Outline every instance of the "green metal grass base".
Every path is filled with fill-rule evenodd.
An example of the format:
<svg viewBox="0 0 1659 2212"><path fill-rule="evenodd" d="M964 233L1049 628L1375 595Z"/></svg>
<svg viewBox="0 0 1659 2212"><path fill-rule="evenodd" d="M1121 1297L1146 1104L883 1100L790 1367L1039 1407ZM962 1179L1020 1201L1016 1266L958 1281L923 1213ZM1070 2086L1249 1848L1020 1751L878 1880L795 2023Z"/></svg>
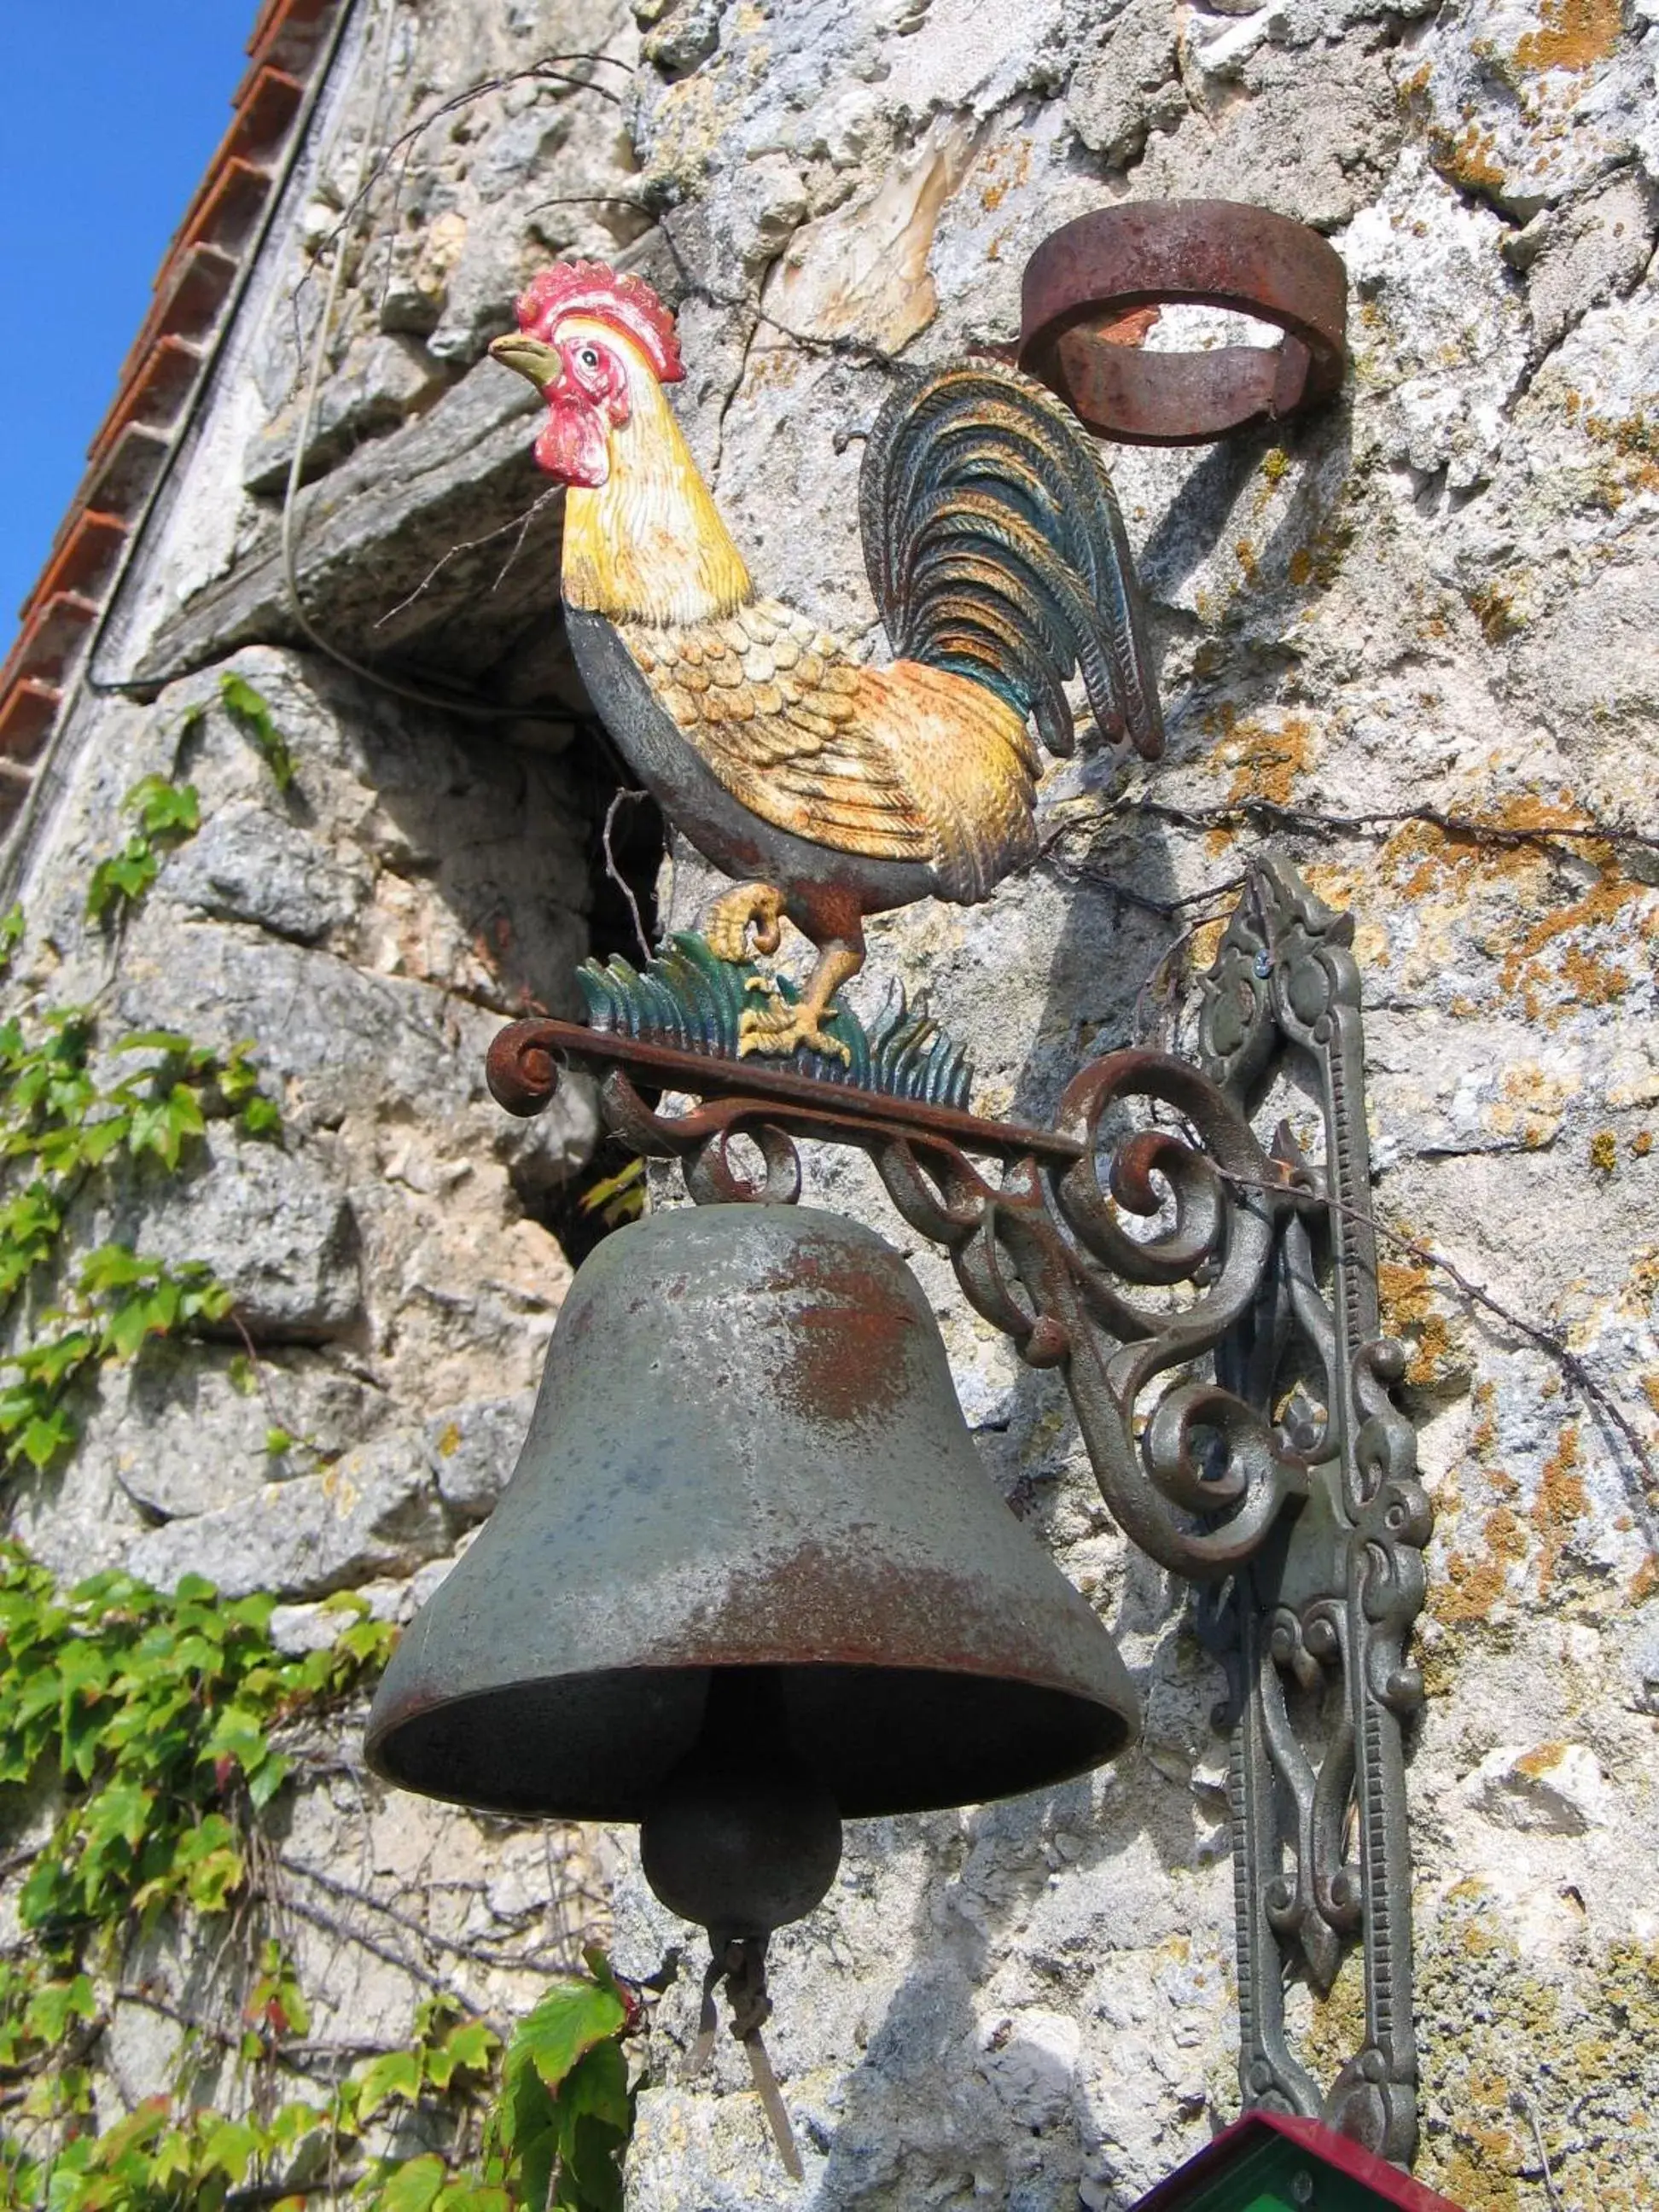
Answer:
<svg viewBox="0 0 1659 2212"><path fill-rule="evenodd" d="M766 978L753 963L733 963L717 957L700 933L678 933L641 973L617 955L604 966L589 959L576 972L592 1029L730 1060L739 1058L739 1023L744 1011L765 1002L750 982L763 981L789 1005L798 1002L799 988L783 975ZM802 1047L789 1055L756 1055L757 1064L787 1068L817 1080L909 1100L968 1110L974 1076L963 1047L943 1032L927 1012L925 998L910 1006L902 985L891 983L882 1012L867 1029L844 1003L823 1020L824 1031L849 1048L849 1064Z"/></svg>

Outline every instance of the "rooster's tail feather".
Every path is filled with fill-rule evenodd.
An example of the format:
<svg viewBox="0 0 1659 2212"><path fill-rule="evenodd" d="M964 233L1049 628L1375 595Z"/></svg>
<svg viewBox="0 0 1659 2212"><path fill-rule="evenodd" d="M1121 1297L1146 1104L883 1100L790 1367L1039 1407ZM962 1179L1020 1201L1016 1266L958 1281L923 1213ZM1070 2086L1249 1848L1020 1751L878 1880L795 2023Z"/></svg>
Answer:
<svg viewBox="0 0 1659 2212"><path fill-rule="evenodd" d="M1114 491L1095 442L1042 386L1018 372L983 362L949 368L890 396L867 441L860 481L860 520L868 573L895 654L971 678L1035 718L1043 745L1057 755L1073 751L1072 719L1061 686L1079 669L1097 724L1108 739L1127 734L1144 757L1162 751L1162 720L1133 562Z"/></svg>

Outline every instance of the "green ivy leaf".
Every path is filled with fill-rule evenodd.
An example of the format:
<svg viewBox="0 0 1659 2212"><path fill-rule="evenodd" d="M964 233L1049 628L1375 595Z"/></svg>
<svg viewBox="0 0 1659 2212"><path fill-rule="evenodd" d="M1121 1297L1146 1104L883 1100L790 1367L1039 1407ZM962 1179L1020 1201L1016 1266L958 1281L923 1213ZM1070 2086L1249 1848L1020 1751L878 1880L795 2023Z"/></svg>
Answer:
<svg viewBox="0 0 1659 2212"><path fill-rule="evenodd" d="M520 2025L508 2050L507 2065L514 2075L530 2066L548 2089L556 2091L581 2055L605 2039L617 2035L627 2023L627 2010L618 1993L598 1982L574 1978L558 1984Z"/></svg>
<svg viewBox="0 0 1659 2212"><path fill-rule="evenodd" d="M494 2118L494 2144L498 2147L520 2201L531 2207L545 2207L562 2143L557 2109L553 2096L532 2066L512 2069L510 2060Z"/></svg>
<svg viewBox="0 0 1659 2212"><path fill-rule="evenodd" d="M248 1774L247 1784L251 1800L256 1810L262 1811L276 1794L292 1769L293 1761L285 1755L275 1754L267 1757L257 1770Z"/></svg>
<svg viewBox="0 0 1659 2212"><path fill-rule="evenodd" d="M79 1133L81 1157L88 1165L97 1166L130 1140L131 1116L125 1110L104 1115L97 1121L83 1124Z"/></svg>
<svg viewBox="0 0 1659 2212"><path fill-rule="evenodd" d="M89 1802L82 1818L87 1834L96 1842L119 1840L135 1849L147 1836L155 1792L131 1783L112 1783Z"/></svg>
<svg viewBox="0 0 1659 2212"><path fill-rule="evenodd" d="M583 2113L569 2118L562 2149L562 2165L553 2204L573 2212L623 2212L623 2175L619 2154L626 2145L627 2133Z"/></svg>
<svg viewBox="0 0 1659 2212"><path fill-rule="evenodd" d="M269 1754L269 1744L258 1716L246 1707L233 1704L220 1712L200 1752L200 1763L210 1763L222 1756L231 1757L245 1772L261 1765Z"/></svg>
<svg viewBox="0 0 1659 2212"><path fill-rule="evenodd" d="M231 2184L240 2183L246 2178L260 2148L258 2131L247 2122L222 2119L208 2131L201 2148L201 2166L206 2172L222 2172Z"/></svg>
<svg viewBox="0 0 1659 2212"><path fill-rule="evenodd" d="M162 1052L170 1055L181 1056L192 1052L191 1041L184 1033L168 1030L157 1029L131 1033L117 1042L111 1049L118 1054L141 1050Z"/></svg>
<svg viewBox="0 0 1659 2212"><path fill-rule="evenodd" d="M267 764L280 793L286 793L296 779L293 752L276 726L268 702L240 676L230 672L221 678L220 696L230 719L255 747Z"/></svg>
<svg viewBox="0 0 1659 2212"><path fill-rule="evenodd" d="M118 1243L107 1243L88 1254L80 1269L80 1287L87 1295L96 1296L142 1281L151 1270L153 1264L140 1259L129 1247Z"/></svg>
<svg viewBox="0 0 1659 2212"><path fill-rule="evenodd" d="M294 2100L279 2107L268 2124L267 2134L272 2150L289 2154L316 2134L325 2124L328 2116L325 2111L301 2100Z"/></svg>
<svg viewBox="0 0 1659 2212"><path fill-rule="evenodd" d="M214 1913L225 1909L231 1896L240 1885L244 1870L240 1855L232 1850L211 1852L189 1870L185 1889L191 1903L203 1912Z"/></svg>
<svg viewBox="0 0 1659 2212"><path fill-rule="evenodd" d="M404 2162L392 2172L379 2192L380 2212L430 2212L448 2176L443 2160L429 2153Z"/></svg>
<svg viewBox="0 0 1659 2212"><path fill-rule="evenodd" d="M146 836L178 840L193 834L200 828L199 798L193 784L177 785L156 774L146 775L129 789L123 800L124 807L136 814Z"/></svg>
<svg viewBox="0 0 1659 2212"><path fill-rule="evenodd" d="M176 1083L162 1096L137 1104L132 1109L129 1121L128 1148L135 1158L148 1150L158 1155L170 1170L177 1167L185 1139L204 1134L205 1122L196 1091L187 1084Z"/></svg>
<svg viewBox="0 0 1659 2212"><path fill-rule="evenodd" d="M239 1116L240 1127L251 1137L259 1138L279 1133L282 1127L281 1112L276 1103L261 1092L251 1097L242 1108Z"/></svg>
<svg viewBox="0 0 1659 2212"><path fill-rule="evenodd" d="M386 2053L369 2062L358 2078L358 2121L365 2121L385 2104L395 2098L412 2104L418 2099L422 2081L422 2061L418 2052L404 2050Z"/></svg>
<svg viewBox="0 0 1659 2212"><path fill-rule="evenodd" d="M64 1412L56 1408L30 1419L23 1430L16 1448L38 1472L44 1472L62 1451L74 1443L77 1431Z"/></svg>
<svg viewBox="0 0 1659 2212"><path fill-rule="evenodd" d="M450 2030L442 2045L443 2054L457 2069L480 2074L487 2072L497 2051L501 2048L501 2039L484 2021L471 2020L459 2023Z"/></svg>
<svg viewBox="0 0 1659 2212"><path fill-rule="evenodd" d="M585 2115L626 2136L632 2120L632 2102L629 2089L627 2061L619 2042L613 2038L593 2046L572 2067L558 2094L562 2110L572 2118Z"/></svg>
<svg viewBox="0 0 1659 2212"><path fill-rule="evenodd" d="M91 921L101 921L112 908L140 899L159 873L159 861L143 838L131 839L121 854L101 860L94 867L89 878L85 915Z"/></svg>
<svg viewBox="0 0 1659 2212"><path fill-rule="evenodd" d="M24 2015L26 2032L31 2036L54 2045L63 2038L70 2018L90 2021L95 2017L97 2008L92 1983L84 1972L71 1978L50 1983L33 1992Z"/></svg>
<svg viewBox="0 0 1659 2212"><path fill-rule="evenodd" d="M61 1863L48 1851L37 1859L24 1883L19 1897L19 1918L25 1927L44 1926L58 1917L66 1885L65 1870Z"/></svg>
<svg viewBox="0 0 1659 2212"><path fill-rule="evenodd" d="M25 921L21 902L15 902L0 920L0 980L9 973L13 953L25 934Z"/></svg>

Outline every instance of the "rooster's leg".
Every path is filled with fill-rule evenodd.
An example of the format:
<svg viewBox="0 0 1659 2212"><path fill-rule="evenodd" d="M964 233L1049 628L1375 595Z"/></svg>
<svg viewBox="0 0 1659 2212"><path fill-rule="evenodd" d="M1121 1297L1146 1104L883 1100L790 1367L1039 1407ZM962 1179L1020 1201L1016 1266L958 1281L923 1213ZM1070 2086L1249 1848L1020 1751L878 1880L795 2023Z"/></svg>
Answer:
<svg viewBox="0 0 1659 2212"><path fill-rule="evenodd" d="M758 881L741 884L718 898L708 911L703 933L715 957L738 965L750 958L749 929L754 927L753 950L769 956L777 951L781 939L780 924L786 905L785 893L771 884Z"/></svg>
<svg viewBox="0 0 1659 2212"><path fill-rule="evenodd" d="M843 942L832 941L822 946L815 966L799 1000L792 1005L777 996L770 1006L750 1009L740 1018L738 1056L757 1052L771 1054L789 1054L803 1045L850 1065L850 1048L828 1033L821 1027L837 988L863 967L865 953Z"/></svg>

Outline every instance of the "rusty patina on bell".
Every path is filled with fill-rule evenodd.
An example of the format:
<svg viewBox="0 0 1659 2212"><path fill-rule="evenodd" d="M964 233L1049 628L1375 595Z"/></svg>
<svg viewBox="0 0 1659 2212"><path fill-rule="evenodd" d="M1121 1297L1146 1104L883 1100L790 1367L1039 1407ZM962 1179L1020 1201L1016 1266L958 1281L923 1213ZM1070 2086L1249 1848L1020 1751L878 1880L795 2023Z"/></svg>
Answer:
<svg viewBox="0 0 1659 2212"><path fill-rule="evenodd" d="M1136 1698L1109 1635L987 1480L958 1407L933 1314L902 1260L872 1232L823 1211L737 1205L659 1212L605 1239L580 1268L557 1322L529 1434L513 1480L485 1530L408 1629L375 1699L368 1735L369 1762L386 1778L420 1792L501 1812L646 1823L646 1869L669 1904L717 1929L757 1935L811 1908L834 1877L838 1820L1000 1798L1076 1775L1110 1758L1137 1723ZM720 1808L741 1832L721 1872Z"/></svg>

